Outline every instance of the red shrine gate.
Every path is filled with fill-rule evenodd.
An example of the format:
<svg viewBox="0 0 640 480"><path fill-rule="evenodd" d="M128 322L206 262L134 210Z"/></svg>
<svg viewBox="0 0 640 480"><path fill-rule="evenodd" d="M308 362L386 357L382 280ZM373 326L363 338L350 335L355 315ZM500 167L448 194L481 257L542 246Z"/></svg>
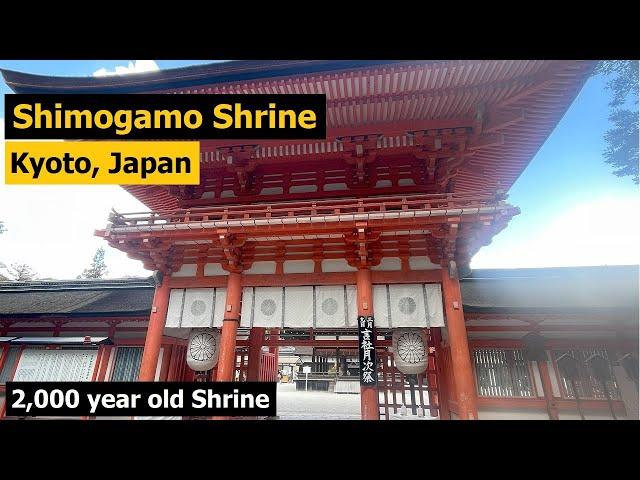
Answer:
<svg viewBox="0 0 640 480"><path fill-rule="evenodd" d="M402 373L396 366L390 340L377 340L378 403L380 418L389 419L391 414L398 414L404 406L416 415L417 409L432 417L450 418L446 400L446 388L439 363L451 361L444 357L449 355L448 350L442 347L439 328L427 329L429 347L427 368L424 373L413 376ZM333 340L334 334L351 332L320 332L311 330L305 332L295 331L295 339L287 338L287 332L278 332L274 335L263 331L263 343L255 342L256 334L246 340L238 340L237 344L248 345L236 348L236 367L234 379L238 381L277 381L277 353L265 352L255 353L257 345L306 346L314 345L332 355L337 350L357 357L357 342L353 340ZM211 371L209 379L215 381L217 377L217 367ZM260 360L252 365L252 360L259 356ZM317 340L323 336L331 337L331 339ZM256 367L260 371L256 377ZM389 335L380 335L381 339ZM270 351L278 348L270 347Z"/></svg>
<svg viewBox="0 0 640 480"><path fill-rule="evenodd" d="M75 78L44 82L42 78L14 73L7 82L17 92L125 93L138 92L177 94L222 93L324 93L327 97L327 139L320 141L201 141L201 183L194 186L126 186L151 212L112 215L108 227L95 233L148 268L161 273L148 326L139 378L146 382L155 379L161 346L168 337L184 339L195 327L220 331L216 381L229 381L237 377L238 348L242 351L239 376L258 380L262 346L268 346L276 357L278 347L293 343L282 337L289 329L308 330L309 338L295 340L297 345L358 349L362 343L355 339L319 340L317 333L329 327L365 335L359 319L371 320L378 357L378 386L361 386L362 419L376 419L398 409L397 391L405 388L405 379L392 369L389 334L410 327L418 337L428 331L428 372L411 385L413 392L430 411L439 410L442 418L477 419L476 391L460 293L459 269L465 270L473 255L507 225L518 209L507 204L505 194L557 123L592 70L593 61L498 61L316 61L230 62L120 78ZM325 303L331 289L344 289L344 298ZM408 289L414 293L397 297L398 289ZM306 308L310 311L287 316L291 310ZM344 310L344 324L336 320Z"/></svg>

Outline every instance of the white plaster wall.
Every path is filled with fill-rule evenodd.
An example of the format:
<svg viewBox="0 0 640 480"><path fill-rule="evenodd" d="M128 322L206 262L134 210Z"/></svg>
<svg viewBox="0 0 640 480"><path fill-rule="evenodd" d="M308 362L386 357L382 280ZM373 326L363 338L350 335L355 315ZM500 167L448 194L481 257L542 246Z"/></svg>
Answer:
<svg viewBox="0 0 640 480"><path fill-rule="evenodd" d="M323 191L327 191L346 190L348 186L344 183L331 183L324 185Z"/></svg>
<svg viewBox="0 0 640 480"><path fill-rule="evenodd" d="M195 264L185 264L181 266L181 267L178 271L171 274L171 277L194 277L196 274L197 269L197 265Z"/></svg>
<svg viewBox="0 0 640 480"><path fill-rule="evenodd" d="M357 269L350 266L346 260L342 259L338 259L334 260L322 260L322 272L345 272L356 271Z"/></svg>
<svg viewBox="0 0 640 480"><path fill-rule="evenodd" d="M401 270L401 259L392 257L386 257L381 260L380 264L375 266L371 267L371 270L376 271L396 271Z"/></svg>
<svg viewBox="0 0 640 480"><path fill-rule="evenodd" d="M279 195L283 194L283 188L281 187L266 187L268 188L263 188L260 193L260 195Z"/></svg>
<svg viewBox="0 0 640 480"><path fill-rule="evenodd" d="M284 273L313 273L315 264L313 260L292 260L288 261L284 261L283 268Z"/></svg>
<svg viewBox="0 0 640 480"><path fill-rule="evenodd" d="M220 263L207 263L204 267L204 275L207 276L227 275L230 273L229 272L223 269Z"/></svg>
<svg viewBox="0 0 640 480"><path fill-rule="evenodd" d="M290 187L289 192L290 193L309 193L316 192L317 190L317 185L295 185Z"/></svg>
<svg viewBox="0 0 640 480"><path fill-rule="evenodd" d="M438 269L441 267L433 263L425 256L420 256L418 257L409 257L409 265L411 270L429 270Z"/></svg>
<svg viewBox="0 0 640 480"><path fill-rule="evenodd" d="M276 262L272 261L257 261L259 262L254 262L250 268L243 272L245 274L274 274L276 270Z"/></svg>

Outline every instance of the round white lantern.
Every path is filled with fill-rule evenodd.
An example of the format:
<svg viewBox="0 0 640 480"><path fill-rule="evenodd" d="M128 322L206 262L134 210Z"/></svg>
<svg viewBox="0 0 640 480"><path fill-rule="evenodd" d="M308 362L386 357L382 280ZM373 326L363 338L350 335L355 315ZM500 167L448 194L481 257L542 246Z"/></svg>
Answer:
<svg viewBox="0 0 640 480"><path fill-rule="evenodd" d="M428 342L426 333L423 329L413 328L398 328L393 330L392 343L396 368L401 372L405 374L418 374L422 373L427 369L428 361Z"/></svg>
<svg viewBox="0 0 640 480"><path fill-rule="evenodd" d="M186 355L187 364L192 370L201 372L211 370L217 364L219 349L219 330L212 328L198 328L191 330L189 337Z"/></svg>

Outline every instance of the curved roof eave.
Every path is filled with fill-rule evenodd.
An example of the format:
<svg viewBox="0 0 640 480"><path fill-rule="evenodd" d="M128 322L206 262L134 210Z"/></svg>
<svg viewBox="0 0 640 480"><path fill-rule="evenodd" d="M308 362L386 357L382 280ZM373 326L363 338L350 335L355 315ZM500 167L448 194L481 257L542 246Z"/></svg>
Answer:
<svg viewBox="0 0 640 480"><path fill-rule="evenodd" d="M384 64L401 63L403 61L375 60L286 60L282 61L262 60L245 60L241 61L228 61L134 74L97 77L62 77L31 74L4 69L0 69L6 83L15 93L48 94L71 93L89 93L93 94L108 93L138 93L188 87L275 77L307 74L358 68L365 68Z"/></svg>

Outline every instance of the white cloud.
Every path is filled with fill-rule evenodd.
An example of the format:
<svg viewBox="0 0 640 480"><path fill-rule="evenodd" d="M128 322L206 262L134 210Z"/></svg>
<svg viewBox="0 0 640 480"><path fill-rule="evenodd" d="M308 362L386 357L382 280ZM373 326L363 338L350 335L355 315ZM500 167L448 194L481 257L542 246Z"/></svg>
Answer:
<svg viewBox="0 0 640 480"><path fill-rule="evenodd" d="M105 68L101 68L93 73L93 76L98 77L120 75L124 75L134 73L139 73L159 70L159 68L155 61L151 60L136 60L132 62L129 62L127 66L116 66L114 71L109 71Z"/></svg>
<svg viewBox="0 0 640 480"><path fill-rule="evenodd" d="M89 266L97 247L104 246L106 250L105 260L109 269L109 277L113 278L130 275L148 276L152 272L142 269L141 262L128 258L125 253L112 248L101 238L94 236L94 230L104 228L107 223L108 214L112 207L121 212L144 211L149 210L122 188L114 185L5 185L4 168L0 170L0 217L8 230L0 236L0 262L9 265L13 263L25 263L30 265L41 278L74 278ZM0 118L0 164L4 164L4 119Z"/></svg>
<svg viewBox="0 0 640 480"><path fill-rule="evenodd" d="M640 208L640 194L622 194L622 195L601 197L577 204L554 216L552 211L547 223L539 227L531 234L529 228L523 228L524 235L508 235L509 229L515 227L513 224L507 227L504 234L498 235L490 245L483 248L471 261L471 268L500 268L609 265L640 264L640 221L638 215ZM512 222L516 222L517 216Z"/></svg>

